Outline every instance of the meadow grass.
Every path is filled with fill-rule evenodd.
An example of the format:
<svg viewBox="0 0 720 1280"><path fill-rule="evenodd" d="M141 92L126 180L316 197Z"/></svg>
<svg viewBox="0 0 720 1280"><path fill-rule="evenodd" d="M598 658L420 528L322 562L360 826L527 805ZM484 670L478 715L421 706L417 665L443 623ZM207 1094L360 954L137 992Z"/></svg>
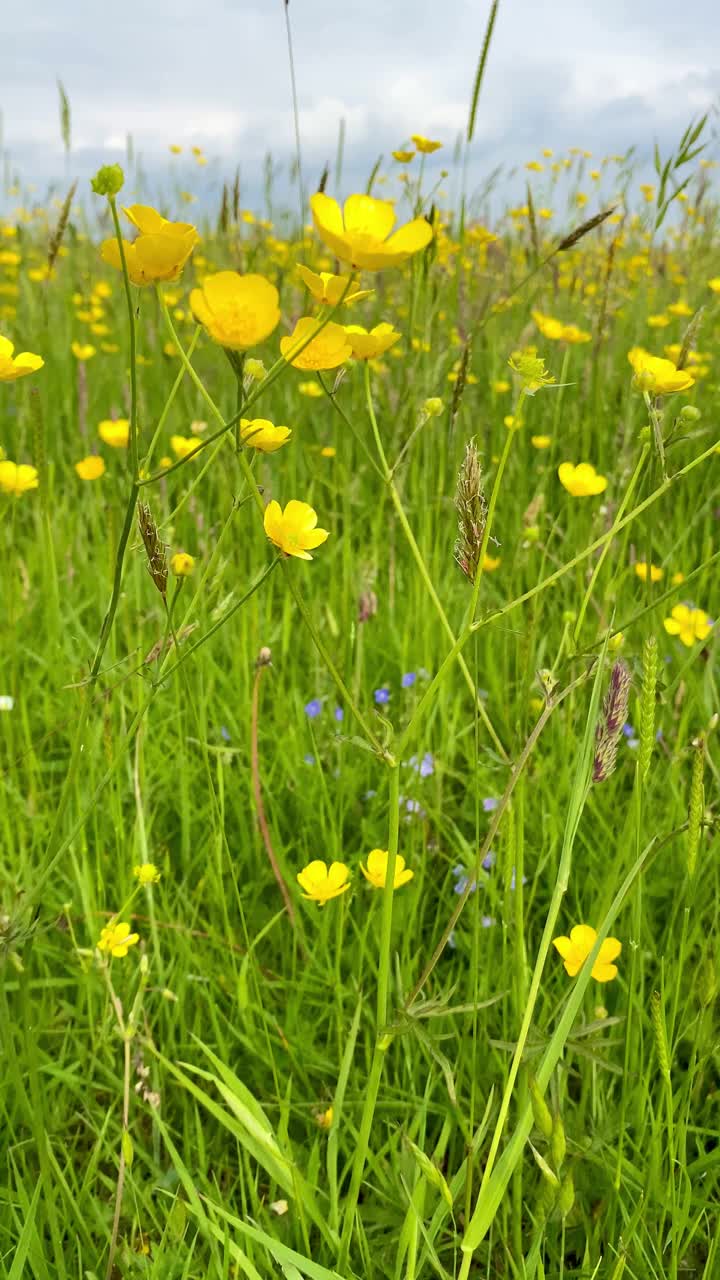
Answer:
<svg viewBox="0 0 720 1280"><path fill-rule="evenodd" d="M668 182L643 197L626 165L600 162L595 180L583 154L568 157L567 200L548 156L525 204L486 226L468 201L453 208L420 185L421 156L391 189L403 214L431 218L433 242L400 267L360 274L372 297L319 311L326 324L392 322L404 338L380 358L313 375L278 361L278 337L314 308L294 267L335 270L337 261L310 230L289 234L239 208L230 188L178 281L137 289L100 260L98 240L113 236L113 205L96 198L101 236L77 204L18 212L0 224L0 330L46 361L37 374L0 386L0 439L7 458L37 467L38 488L2 500L2 893L0 1274L8 1280L116 1276L420 1280L424 1277L714 1277L720 1274L717 1072L716 646L709 626L687 645L663 626L684 601L712 615L716 607L717 410L717 206L701 166L665 221ZM281 328L248 353L272 372L257 382L193 321L189 291L218 269L264 273L280 290ZM309 564L280 554L262 532L262 506L295 498L312 505L330 536ZM659 357L671 343L675 364L695 372L694 386L669 397L633 378L627 352L640 345ZM302 897L296 874L316 858L348 864L352 888L322 907ZM252 412L293 428L291 442L269 455L242 444L236 421L252 396ZM583 922L599 930L593 957L571 978L551 940ZM409 884L373 888L359 868L378 847L413 870ZM590 462L608 482L602 493L573 497L557 476L565 462ZM97 950L101 930L121 917L140 937L124 957ZM590 976L605 935L623 942L616 978L602 985ZM126 450L98 441L99 422L137 418ZM164 548L195 557L194 573L167 579ZM80 480L74 464L99 451L107 466L99 480ZM466 513L457 552L472 559L471 581L456 562L458 476ZM533 388L532 357L543 358L554 384ZM132 869L152 862L161 878L143 887ZM180 458L172 437L203 442L196 455ZM542 315L584 332L557 340ZM684 179L693 140L675 153ZM188 216L180 201L161 208L173 220Z"/></svg>

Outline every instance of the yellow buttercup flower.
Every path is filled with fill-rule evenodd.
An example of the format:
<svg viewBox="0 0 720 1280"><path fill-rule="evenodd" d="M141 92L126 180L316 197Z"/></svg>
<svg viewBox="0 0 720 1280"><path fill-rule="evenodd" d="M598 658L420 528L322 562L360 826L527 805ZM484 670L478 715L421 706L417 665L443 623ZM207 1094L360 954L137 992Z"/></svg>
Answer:
<svg viewBox="0 0 720 1280"><path fill-rule="evenodd" d="M411 140L420 154L430 154L442 148L443 142L428 139L421 135L411 135Z"/></svg>
<svg viewBox="0 0 720 1280"><path fill-rule="evenodd" d="M642 348L634 347L628 353L628 359L635 373L634 384L638 390L645 391L654 396L663 396L686 390L694 385L695 379L687 370L678 370L672 360L652 356Z"/></svg>
<svg viewBox="0 0 720 1280"><path fill-rule="evenodd" d="M662 580L664 573L663 569L653 564L648 565L646 562L639 562L635 564L635 573L644 583L649 578L652 583L656 583Z"/></svg>
<svg viewBox="0 0 720 1280"><path fill-rule="evenodd" d="M96 350L92 344L83 344L73 340L71 347L72 354L80 361L86 361L94 357Z"/></svg>
<svg viewBox="0 0 720 1280"><path fill-rule="evenodd" d="M43 359L39 356L29 352L22 352L14 356L14 345L6 338L0 335L0 382L6 382L13 381L37 371L43 367L44 363Z"/></svg>
<svg viewBox="0 0 720 1280"><path fill-rule="evenodd" d="M156 865L149 862L147 862L133 867L133 874L140 884L144 886L155 884L159 882L160 878L160 872Z"/></svg>
<svg viewBox="0 0 720 1280"><path fill-rule="evenodd" d="M533 395L540 389L546 386L554 384L555 378L546 371L544 360L536 355L531 351L513 353L508 362L509 367L521 378L526 394Z"/></svg>
<svg viewBox="0 0 720 1280"><path fill-rule="evenodd" d="M369 331L360 325L348 325L344 326L347 337L351 345L353 357L357 359L372 359L382 354L401 339L402 335L394 329L390 323L380 323Z"/></svg>
<svg viewBox="0 0 720 1280"><path fill-rule="evenodd" d="M678 637L683 645L690 648L698 641L705 641L712 631L713 623L706 612L700 609L692 608L687 605L682 604L674 607L671 611L671 617L664 619L664 628L669 635Z"/></svg>
<svg viewBox="0 0 720 1280"><path fill-rule="evenodd" d="M109 952L114 958L122 958L126 956L129 948L139 942L139 935L130 931L131 927L127 922L117 921L105 927L101 930L100 938L96 944L98 949L103 952Z"/></svg>
<svg viewBox="0 0 720 1280"><path fill-rule="evenodd" d="M693 313L692 308L683 300L667 305L667 311L671 314L678 317L690 317Z"/></svg>
<svg viewBox="0 0 720 1280"><path fill-rule="evenodd" d="M339 303L342 297L343 303L348 305L372 295L373 290L362 290L355 287L351 282L351 277L325 272L316 273L302 264L297 264L297 272L316 301L333 306Z"/></svg>
<svg viewBox="0 0 720 1280"><path fill-rule="evenodd" d="M298 384L298 390L300 394L310 398L318 398L323 397L324 393L321 387L317 382L309 381L305 381Z"/></svg>
<svg viewBox="0 0 720 1280"><path fill-rule="evenodd" d="M113 448L123 448L128 446L130 427L129 420L125 419L103 420L98 424L98 434L104 443Z"/></svg>
<svg viewBox="0 0 720 1280"><path fill-rule="evenodd" d="M585 343L591 341L591 334L582 330L574 324L565 324L560 321L536 310L532 310L532 317L543 336L555 341L564 341L571 344Z"/></svg>
<svg viewBox="0 0 720 1280"><path fill-rule="evenodd" d="M331 1104L325 1111L321 1112L316 1115L316 1122L319 1128L326 1130L330 1129L333 1123L334 1113L333 1107Z"/></svg>
<svg viewBox="0 0 720 1280"><path fill-rule="evenodd" d="M580 463L576 465L569 462L563 462L558 469L558 476L562 485L572 496L577 497L595 496L603 492L607 486L607 478L597 473L594 467L588 463Z"/></svg>
<svg viewBox="0 0 720 1280"><path fill-rule="evenodd" d="M551 437L547 435L533 435L531 438L531 445L538 450L543 450L548 448L551 443Z"/></svg>
<svg viewBox="0 0 720 1280"><path fill-rule="evenodd" d="M483 572L493 572L497 570L501 563L501 557L494 557L486 553L483 560Z"/></svg>
<svg viewBox="0 0 720 1280"><path fill-rule="evenodd" d="M267 536L272 543L288 556L309 560L314 558L308 553L324 543L330 535L328 531L317 528L317 514L309 504L298 500L290 500L283 510L277 500L271 500L266 507L264 515L264 528Z"/></svg>
<svg viewBox="0 0 720 1280"><path fill-rule="evenodd" d="M367 856L367 866L361 864L361 870L366 879L376 888L384 889L386 881L389 856L388 851L373 848ZM414 872L406 868L404 858L398 853L395 860L393 887L396 889L409 882L414 877Z"/></svg>
<svg viewBox="0 0 720 1280"><path fill-rule="evenodd" d="M173 435L170 439L170 445L177 459L182 459L188 457L197 451L201 446L202 442L198 438L192 437L185 437L178 435Z"/></svg>
<svg viewBox="0 0 720 1280"><path fill-rule="evenodd" d="M187 552L177 552L170 558L170 568L173 574L177 577L188 577L193 573L195 565L195 558Z"/></svg>
<svg viewBox="0 0 720 1280"><path fill-rule="evenodd" d="M553 944L563 959L565 969L569 976L574 977L578 974L591 952L597 939L597 931L588 925L580 924L572 929L569 937L563 936L553 939ZM622 943L614 937L607 937L602 943L590 974L597 981L603 983L613 980L619 971L613 962L621 955Z"/></svg>
<svg viewBox="0 0 720 1280"><path fill-rule="evenodd" d="M190 295L190 305L194 315L205 327L214 341L231 350L245 350L262 342L273 332L280 320L279 295L274 285L260 274L241 275L232 271L221 271L205 278L201 288L193 289Z"/></svg>
<svg viewBox="0 0 720 1280"><path fill-rule="evenodd" d="M350 870L343 862L334 861L329 866L322 860L313 860L301 871L297 874L297 880L304 892L302 896L307 900L317 902L319 906L323 906L329 901L339 896L350 888Z"/></svg>
<svg viewBox="0 0 720 1280"><path fill-rule="evenodd" d="M77 474L82 480L91 481L100 478L105 472L106 468L104 460L100 455L88 455L75 464L75 469Z"/></svg>
<svg viewBox="0 0 720 1280"><path fill-rule="evenodd" d="M402 150L395 150L391 152L393 157L398 163L407 164L413 160L416 153L414 151Z"/></svg>
<svg viewBox="0 0 720 1280"><path fill-rule="evenodd" d="M323 193L316 193L310 201L315 228L323 241L341 260L351 263L355 268L376 270L399 265L429 244L433 234L432 228L425 218L416 218L392 234L396 219L393 203L366 195L352 194L345 202L342 213L337 202Z"/></svg>
<svg viewBox="0 0 720 1280"><path fill-rule="evenodd" d="M140 233L133 243L123 240L123 248L129 279L139 286L177 279L199 240L197 230L192 224L168 221L150 206L134 205L123 209L126 216ZM105 240L101 246L101 258L108 264L118 269L122 269L119 245L116 238Z"/></svg>
<svg viewBox="0 0 720 1280"><path fill-rule="evenodd" d="M714 277L707 282L710 289L715 293L720 293L720 277Z"/></svg>
<svg viewBox="0 0 720 1280"><path fill-rule="evenodd" d="M0 461L0 490L5 493L17 497L21 496L26 493L39 487L39 478L37 468L27 464L18 464L8 460Z"/></svg>
<svg viewBox="0 0 720 1280"><path fill-rule="evenodd" d="M290 428L286 426L277 426L268 420L260 418L252 420L241 419L240 423L241 437L249 446L265 453L272 453L278 450L289 440L292 433Z"/></svg>
<svg viewBox="0 0 720 1280"><path fill-rule="evenodd" d="M297 321L293 334L280 339L280 349L285 360L296 368L306 370L330 370L344 363L352 354L352 347L344 328L330 321L322 327L319 321L311 317L302 317ZM307 344L300 350L303 343Z"/></svg>

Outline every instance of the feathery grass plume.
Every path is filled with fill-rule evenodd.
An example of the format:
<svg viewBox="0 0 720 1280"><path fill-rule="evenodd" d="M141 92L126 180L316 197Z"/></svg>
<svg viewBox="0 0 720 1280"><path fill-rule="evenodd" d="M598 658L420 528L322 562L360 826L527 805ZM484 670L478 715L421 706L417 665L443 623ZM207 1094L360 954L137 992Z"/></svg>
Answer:
<svg viewBox="0 0 720 1280"><path fill-rule="evenodd" d="M650 1003L650 1010L660 1071L666 1082L670 1083L670 1056L661 997L659 991L654 991L651 996Z"/></svg>
<svg viewBox="0 0 720 1280"><path fill-rule="evenodd" d="M649 771L654 743L656 694L658 670L658 662L657 641L653 635L646 639L643 649L643 679L640 703L640 716L638 766L641 780L644 781Z"/></svg>
<svg viewBox="0 0 720 1280"><path fill-rule="evenodd" d="M454 384L449 417L450 428L454 425L461 401L466 387L468 368L470 360L472 347L472 339L468 337L461 354L457 374L457 378Z"/></svg>
<svg viewBox="0 0 720 1280"><path fill-rule="evenodd" d="M472 140L475 127L477 109L483 77L488 56L498 9L499 0L493 0L485 32L479 60L474 81L467 127L466 140L469 144Z"/></svg>
<svg viewBox="0 0 720 1280"><path fill-rule="evenodd" d="M601 224L614 213L617 206L612 206L607 209L585 221L576 228L560 241L556 248L555 252L563 252L570 249L587 234Z"/></svg>
<svg viewBox="0 0 720 1280"><path fill-rule="evenodd" d="M223 182L221 203L218 220L218 231L222 234L226 234L228 229L229 221L229 192L227 183Z"/></svg>
<svg viewBox="0 0 720 1280"><path fill-rule="evenodd" d="M471 440L467 444L458 477L455 501L458 518L458 535L454 550L455 560L470 582L475 582L479 565L487 516L487 505L484 493L482 470L475 441Z"/></svg>
<svg viewBox="0 0 720 1280"><path fill-rule="evenodd" d="M616 767L618 746L627 717L631 678L630 670L622 660L617 660L611 669L610 682L596 730L596 741L592 775L592 781L597 783L607 780Z"/></svg>
<svg viewBox="0 0 720 1280"><path fill-rule="evenodd" d="M68 96L62 82L58 79L57 84L59 96L60 116L60 125L61 135L65 151L69 154L71 147L71 115L70 104Z"/></svg>
<svg viewBox="0 0 720 1280"><path fill-rule="evenodd" d="M680 352L676 364L677 370L684 370L690 350L694 345L701 326L705 311L705 306L700 306L691 319L683 335Z"/></svg>
<svg viewBox="0 0 720 1280"><path fill-rule="evenodd" d="M157 526L148 506L144 503L138 503L137 513L138 525L146 552L149 572L151 577L162 597L166 599L168 571L165 545L160 538Z"/></svg>
<svg viewBox="0 0 720 1280"><path fill-rule="evenodd" d="M688 874L691 880L695 873L704 813L704 752L705 746L704 739L701 737L694 740L693 745L694 750L689 805L688 824L686 844L686 863Z"/></svg>
<svg viewBox="0 0 720 1280"><path fill-rule="evenodd" d="M63 203L55 230L49 241L48 252L48 270L52 272L68 222L72 203L77 187L77 180L75 180L69 190Z"/></svg>
<svg viewBox="0 0 720 1280"><path fill-rule="evenodd" d="M536 266L540 259L540 247L535 209L529 182L526 185L526 198L528 210L528 219L534 262Z"/></svg>
<svg viewBox="0 0 720 1280"><path fill-rule="evenodd" d="M232 191L232 212L233 220L236 225L239 221L240 213L240 167L238 166L236 170Z"/></svg>

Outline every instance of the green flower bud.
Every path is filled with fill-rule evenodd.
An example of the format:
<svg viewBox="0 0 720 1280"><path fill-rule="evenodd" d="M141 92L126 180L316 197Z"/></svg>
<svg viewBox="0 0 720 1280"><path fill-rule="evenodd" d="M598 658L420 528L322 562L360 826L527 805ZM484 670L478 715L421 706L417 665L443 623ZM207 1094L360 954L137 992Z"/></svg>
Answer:
<svg viewBox="0 0 720 1280"><path fill-rule="evenodd" d="M556 1113L553 1120L553 1127L550 1145L553 1162L555 1169L559 1171L564 1161L566 1150L566 1141L563 1124L559 1113Z"/></svg>
<svg viewBox="0 0 720 1280"><path fill-rule="evenodd" d="M701 416L701 412L697 407L690 405L685 405L681 410L679 416L682 421L687 422L695 422L699 420Z"/></svg>
<svg viewBox="0 0 720 1280"><path fill-rule="evenodd" d="M525 538L530 543L535 543L539 541L540 537L540 529L538 525L531 525L525 529Z"/></svg>
<svg viewBox="0 0 720 1280"><path fill-rule="evenodd" d="M124 184L124 172L119 164L100 166L96 174L91 180L91 186L94 193L103 196L111 197L116 195L121 189Z"/></svg>

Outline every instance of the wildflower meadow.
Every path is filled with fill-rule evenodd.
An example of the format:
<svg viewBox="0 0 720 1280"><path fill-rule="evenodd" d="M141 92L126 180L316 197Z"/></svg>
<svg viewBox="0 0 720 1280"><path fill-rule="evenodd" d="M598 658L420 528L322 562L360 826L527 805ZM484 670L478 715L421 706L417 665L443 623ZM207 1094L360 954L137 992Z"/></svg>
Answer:
<svg viewBox="0 0 720 1280"><path fill-rule="evenodd" d="M656 152L652 182L633 157L541 148L528 155L520 204L473 197L463 184L463 149L473 141L488 33L463 138L400 136L356 190L346 187L342 144L324 172L296 169L292 199L247 207L239 178L227 172L219 199L201 200L205 154L168 141L166 177L149 179L129 156L76 184L44 197L7 173L0 220L0 781L0 1276L7 1279L490 1280L713 1280L720 1275L717 643L720 488L720 201L709 120L694 117L670 154ZM197 187L184 191L171 166L189 160Z"/></svg>

